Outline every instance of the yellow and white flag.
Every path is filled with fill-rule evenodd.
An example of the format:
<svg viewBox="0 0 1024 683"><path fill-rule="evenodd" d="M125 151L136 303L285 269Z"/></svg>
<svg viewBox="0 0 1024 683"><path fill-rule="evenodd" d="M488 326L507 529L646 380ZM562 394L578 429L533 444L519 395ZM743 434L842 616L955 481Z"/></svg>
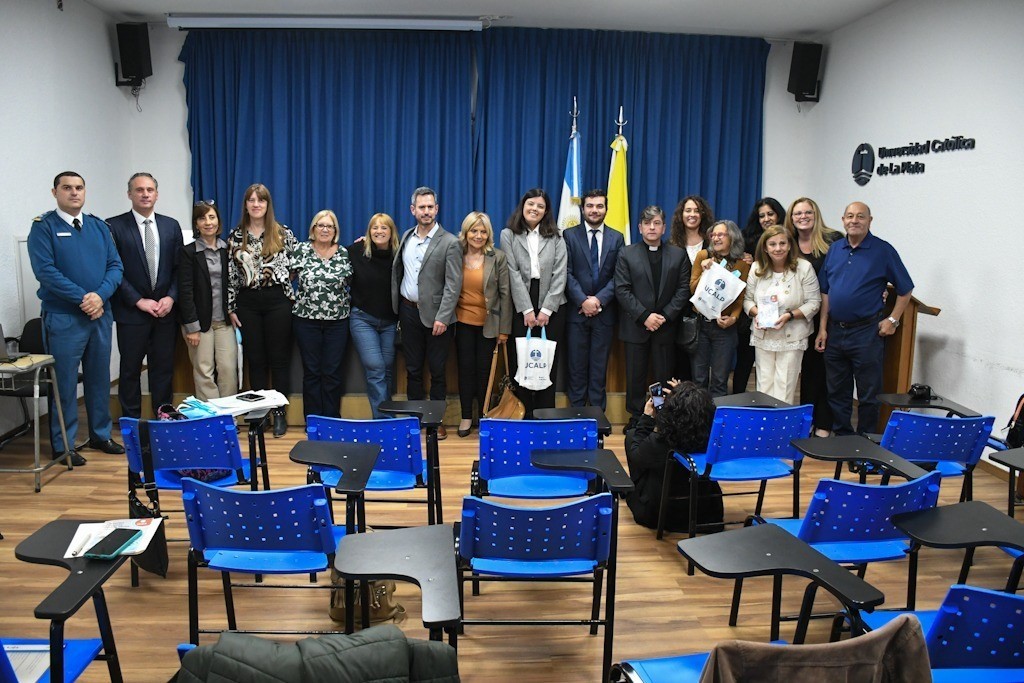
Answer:
<svg viewBox="0 0 1024 683"><path fill-rule="evenodd" d="M605 220L605 225L621 232L627 245L631 243L630 236L631 231L630 226L626 154L628 147L625 137L619 134L614 139L611 145L612 152L610 170L607 191L607 214Z"/></svg>

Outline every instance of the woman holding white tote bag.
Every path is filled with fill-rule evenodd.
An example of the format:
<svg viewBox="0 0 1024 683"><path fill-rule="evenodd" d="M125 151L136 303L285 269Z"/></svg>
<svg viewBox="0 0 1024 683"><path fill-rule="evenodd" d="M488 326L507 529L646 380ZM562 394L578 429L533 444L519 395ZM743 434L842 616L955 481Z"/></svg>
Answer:
<svg viewBox="0 0 1024 683"><path fill-rule="evenodd" d="M742 294L725 307L717 318L711 319L698 315L698 346L691 358L694 382L700 386L707 386L713 398L728 394L728 377L734 361L737 342L736 326L742 307ZM709 231L710 248L698 252L691 270L690 291L696 293L703 274L714 264L721 264L733 276L733 272L743 283L747 279L749 265L743 261L744 241L741 231L733 221L725 220L714 223Z"/></svg>
<svg viewBox="0 0 1024 683"><path fill-rule="evenodd" d="M534 344L540 341L542 328L548 342L560 341L565 323L563 305L566 301L567 262L566 247L552 216L550 199L544 189L534 188L525 193L501 234L500 245L507 257L510 285L514 309L512 331L514 339L525 337L527 329L531 330ZM534 409L554 407L558 357L555 352L549 368L550 386L537 391L519 387L515 393L525 405L527 419L532 418ZM512 367L519 367L518 350L513 346L518 358L512 362Z"/></svg>

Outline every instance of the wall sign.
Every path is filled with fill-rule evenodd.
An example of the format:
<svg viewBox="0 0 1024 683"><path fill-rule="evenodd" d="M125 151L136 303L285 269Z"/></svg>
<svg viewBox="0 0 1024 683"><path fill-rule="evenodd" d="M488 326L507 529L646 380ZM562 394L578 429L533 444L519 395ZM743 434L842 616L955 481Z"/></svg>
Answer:
<svg viewBox="0 0 1024 683"><path fill-rule="evenodd" d="M865 186L876 173L879 177L909 174L923 174L926 169L925 162L918 160L902 160L903 157L912 157L946 152L975 149L976 139L962 136L952 136L944 139L934 139L921 142L912 142L902 147L879 147L877 157L883 160L889 159L893 161L883 161L876 167L876 154L874 149L869 143L861 143L854 152L852 163L852 175L856 185Z"/></svg>

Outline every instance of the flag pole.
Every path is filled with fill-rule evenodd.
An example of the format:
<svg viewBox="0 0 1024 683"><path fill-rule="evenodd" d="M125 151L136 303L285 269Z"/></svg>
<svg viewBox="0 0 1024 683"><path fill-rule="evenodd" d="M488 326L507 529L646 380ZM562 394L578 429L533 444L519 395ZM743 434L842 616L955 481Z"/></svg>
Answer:
<svg viewBox="0 0 1024 683"><path fill-rule="evenodd" d="M573 109L569 113L571 117L572 121L571 128L571 133L575 134L577 131L577 119L579 115L579 112L577 104L577 98L575 95L573 98Z"/></svg>
<svg viewBox="0 0 1024 683"><path fill-rule="evenodd" d="M620 104L618 119L613 122L618 126L618 130L617 135L621 136L623 132L623 127L629 122L623 119L623 106Z"/></svg>

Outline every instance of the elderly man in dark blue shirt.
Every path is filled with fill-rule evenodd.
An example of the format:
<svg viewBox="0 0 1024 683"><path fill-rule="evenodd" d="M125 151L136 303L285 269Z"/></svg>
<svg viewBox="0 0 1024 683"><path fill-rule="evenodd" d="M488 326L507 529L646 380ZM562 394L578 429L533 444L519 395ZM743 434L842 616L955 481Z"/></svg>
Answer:
<svg viewBox="0 0 1024 683"><path fill-rule="evenodd" d="M824 354L829 402L834 414L834 431L839 435L855 433L852 424L852 400L855 381L858 399L857 433L872 432L877 429L879 412L877 396L881 388L885 338L895 333L913 290L913 281L893 246L870 233L872 218L869 206L856 201L847 207L842 218L846 237L831 245L819 274L822 297L819 330L814 347ZM898 296L890 317L884 316L885 290L891 281Z"/></svg>

